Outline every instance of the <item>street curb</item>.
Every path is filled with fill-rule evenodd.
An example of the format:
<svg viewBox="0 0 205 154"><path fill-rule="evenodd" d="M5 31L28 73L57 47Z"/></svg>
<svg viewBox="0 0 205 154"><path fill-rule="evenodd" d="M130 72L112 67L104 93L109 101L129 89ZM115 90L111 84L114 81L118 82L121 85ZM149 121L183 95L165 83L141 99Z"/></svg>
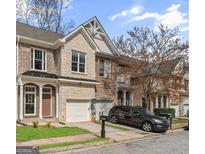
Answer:
<svg viewBox="0 0 205 154"><path fill-rule="evenodd" d="M61 152L71 150L78 150L86 148L95 148L101 146L109 146L111 144L117 144L129 142L134 141L139 141L144 139L148 139L155 138L161 136L166 135L177 132L183 131L185 129L179 128L180 129L171 130L167 130L169 131L164 133L148 134L141 137L129 139L127 139L120 141L113 140L111 139L107 141L102 141L91 143L85 144L81 144L68 147L51 148L46 150L45 148L45 150L41 150L40 153L47 154L58 152Z"/></svg>
<svg viewBox="0 0 205 154"><path fill-rule="evenodd" d="M39 152L43 154L48 154L57 152L61 152L71 150L76 150L84 148L93 147L94 147L107 144L112 143L114 143L114 141L110 139L111 140L106 141L102 141L91 143L83 144L75 145L68 147L63 147L53 148L42 150Z"/></svg>

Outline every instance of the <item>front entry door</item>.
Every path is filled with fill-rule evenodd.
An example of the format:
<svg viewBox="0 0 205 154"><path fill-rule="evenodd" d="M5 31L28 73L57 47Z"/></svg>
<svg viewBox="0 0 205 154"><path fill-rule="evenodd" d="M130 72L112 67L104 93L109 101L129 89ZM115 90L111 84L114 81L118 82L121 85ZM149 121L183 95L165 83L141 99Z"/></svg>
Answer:
<svg viewBox="0 0 205 154"><path fill-rule="evenodd" d="M51 97L51 88L46 88L48 87L44 88L43 89L42 104L42 113L43 117L51 117L52 115L51 108L52 110Z"/></svg>

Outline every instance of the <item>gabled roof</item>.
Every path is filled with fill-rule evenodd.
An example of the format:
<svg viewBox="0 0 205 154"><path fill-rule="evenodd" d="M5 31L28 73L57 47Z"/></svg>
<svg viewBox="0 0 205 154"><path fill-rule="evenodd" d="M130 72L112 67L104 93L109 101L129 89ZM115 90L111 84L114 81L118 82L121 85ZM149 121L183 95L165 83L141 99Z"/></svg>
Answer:
<svg viewBox="0 0 205 154"><path fill-rule="evenodd" d="M83 33L86 38L91 44L94 48L96 52L99 52L103 54L107 54L111 56L117 56L119 55L118 51L113 43L107 34L97 18L98 17L93 17L87 21L74 29L74 30L70 32L66 35L65 36L52 32L38 28L25 24L17 22L16 23L16 35L18 35L23 38L21 40L27 43L32 43L35 45L39 43L40 43L46 47L51 48L55 48L55 49L59 47L61 43L65 43L68 39L77 34L79 31Z"/></svg>
<svg viewBox="0 0 205 154"><path fill-rule="evenodd" d="M57 33L42 29L26 24L18 22L16 22L16 35L18 35L34 39L43 41L51 43L53 43L57 40L63 38L61 37L65 37L64 36Z"/></svg>
<svg viewBox="0 0 205 154"><path fill-rule="evenodd" d="M86 30L89 35L98 48L99 49L98 51L102 53L113 55L119 55L119 53L117 49L110 38L109 37L100 23L96 16L93 17L83 24L82 24L83 26Z"/></svg>

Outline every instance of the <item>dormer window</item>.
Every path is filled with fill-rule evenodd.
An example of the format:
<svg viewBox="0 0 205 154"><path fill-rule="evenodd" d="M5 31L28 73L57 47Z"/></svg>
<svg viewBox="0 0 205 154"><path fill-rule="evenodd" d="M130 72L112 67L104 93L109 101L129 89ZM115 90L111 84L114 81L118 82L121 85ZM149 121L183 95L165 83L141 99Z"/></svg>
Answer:
<svg viewBox="0 0 205 154"><path fill-rule="evenodd" d="M47 55L45 51L40 49L32 48L31 51L31 68L35 70L39 70L46 71L46 59Z"/></svg>

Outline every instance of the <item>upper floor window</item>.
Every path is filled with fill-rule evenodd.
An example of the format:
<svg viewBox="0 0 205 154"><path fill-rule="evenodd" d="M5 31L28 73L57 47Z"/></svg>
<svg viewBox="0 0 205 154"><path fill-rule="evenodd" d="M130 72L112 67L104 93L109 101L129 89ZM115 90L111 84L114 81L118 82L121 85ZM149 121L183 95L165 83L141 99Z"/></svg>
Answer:
<svg viewBox="0 0 205 154"><path fill-rule="evenodd" d="M31 68L37 70L41 70L45 71L46 69L46 56L47 56L45 51L41 50L42 49L37 49L33 48L31 51Z"/></svg>
<svg viewBox="0 0 205 154"><path fill-rule="evenodd" d="M99 72L99 76L108 77L112 76L111 75L111 62L108 60L106 60L100 59L100 65Z"/></svg>
<svg viewBox="0 0 205 154"><path fill-rule="evenodd" d="M78 72L85 73L85 54L80 52L72 51L72 71Z"/></svg>

